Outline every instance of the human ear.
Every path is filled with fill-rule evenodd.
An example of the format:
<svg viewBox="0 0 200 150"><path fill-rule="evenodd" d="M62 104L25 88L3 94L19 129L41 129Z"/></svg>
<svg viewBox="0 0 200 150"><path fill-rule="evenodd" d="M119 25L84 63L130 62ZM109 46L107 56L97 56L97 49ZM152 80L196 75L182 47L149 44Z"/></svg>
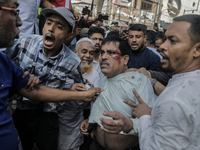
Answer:
<svg viewBox="0 0 200 150"><path fill-rule="evenodd" d="M198 43L193 46L194 48L194 52L193 56L196 58L200 56L200 43Z"/></svg>
<svg viewBox="0 0 200 150"><path fill-rule="evenodd" d="M124 65L127 65L129 60L129 55L124 55L123 57L124 61Z"/></svg>

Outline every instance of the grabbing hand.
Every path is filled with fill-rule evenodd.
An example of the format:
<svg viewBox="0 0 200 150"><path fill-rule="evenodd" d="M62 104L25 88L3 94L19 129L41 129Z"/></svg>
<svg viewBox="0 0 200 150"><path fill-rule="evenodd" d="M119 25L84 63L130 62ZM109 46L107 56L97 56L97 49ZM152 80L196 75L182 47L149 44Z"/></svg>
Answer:
<svg viewBox="0 0 200 150"><path fill-rule="evenodd" d="M39 83L39 79L32 74L31 74L27 71L23 74L22 78L27 78L25 77L29 76L29 80L27 84L26 84L24 88L29 92L34 89L36 88Z"/></svg>
<svg viewBox="0 0 200 150"><path fill-rule="evenodd" d="M104 111L103 115L108 116L113 118L113 120L111 119L107 119L103 118L99 119L101 120L101 124L104 126L100 128L106 132L110 133L117 134L122 131L126 132L126 133L130 132L133 128L133 124L132 121L128 118L127 118L122 114L116 111L110 112Z"/></svg>
<svg viewBox="0 0 200 150"><path fill-rule="evenodd" d="M135 107L135 108L132 113L132 116L135 117L139 118L144 115L151 115L151 112L152 108L151 108L144 102L143 101L135 90L133 90L133 94L134 93L136 97L139 102L139 104L136 104L132 102L125 100L124 99L124 103L125 103L133 107Z"/></svg>
<svg viewBox="0 0 200 150"><path fill-rule="evenodd" d="M89 130L89 122L88 124L89 120L90 119L87 119L83 121L82 122L80 126L80 129L81 133L85 135L89 135L88 128Z"/></svg>
<svg viewBox="0 0 200 150"><path fill-rule="evenodd" d="M80 83L74 83L70 88L70 90L75 91L85 91L86 90L86 86L84 84Z"/></svg>
<svg viewBox="0 0 200 150"><path fill-rule="evenodd" d="M103 92L103 89L97 88L98 87L93 87L91 88L86 91L83 92L85 92L85 96L84 101L88 101L95 100L95 97L97 93L99 93Z"/></svg>

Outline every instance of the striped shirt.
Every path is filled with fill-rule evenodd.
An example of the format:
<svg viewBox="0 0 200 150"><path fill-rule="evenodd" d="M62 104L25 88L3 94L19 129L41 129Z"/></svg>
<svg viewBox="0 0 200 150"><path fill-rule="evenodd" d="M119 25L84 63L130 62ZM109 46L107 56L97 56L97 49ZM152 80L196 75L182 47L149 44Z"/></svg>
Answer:
<svg viewBox="0 0 200 150"><path fill-rule="evenodd" d="M40 81L45 78L49 74L52 67L56 64L58 60L62 58L61 62L58 65L55 70L53 75L47 80L40 83L40 85L44 85L50 87L59 89L63 89L67 78L73 79L75 83L82 83L84 82L82 76L81 66L81 61L67 46L63 44L62 49L58 55L51 57L47 58L45 53L44 50L43 44L40 44L39 49L39 53L36 66L35 65L35 70L33 74L40 79ZM39 35L31 35L27 36L24 36L15 41L15 45L11 48L7 48L6 50L6 54L14 61L14 63L21 67L24 71L28 71L30 72L39 42L42 41L43 37ZM28 109L38 109L43 103L43 110L47 112L56 112L57 103L44 103L27 100L23 100L19 101L18 106L19 109L27 110Z"/></svg>

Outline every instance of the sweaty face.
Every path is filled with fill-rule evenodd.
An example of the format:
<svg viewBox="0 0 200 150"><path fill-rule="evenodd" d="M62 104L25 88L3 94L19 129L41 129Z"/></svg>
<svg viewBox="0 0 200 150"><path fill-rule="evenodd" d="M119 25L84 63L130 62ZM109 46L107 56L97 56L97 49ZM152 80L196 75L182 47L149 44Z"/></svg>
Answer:
<svg viewBox="0 0 200 150"><path fill-rule="evenodd" d="M159 48L163 43L162 39L159 39L155 41L155 47L158 52L159 50Z"/></svg>
<svg viewBox="0 0 200 150"><path fill-rule="evenodd" d="M16 11L12 10L0 10L0 47L12 47L14 44L14 39L19 37L20 30L17 28L22 25L22 22ZM9 2L5 2L7 3L1 7L6 7L13 8L17 9L18 5L19 5L17 1L18 0L10 0Z"/></svg>
<svg viewBox="0 0 200 150"><path fill-rule="evenodd" d="M144 33L141 31L135 31L129 30L128 35L128 42L132 49L132 50L137 51L138 51L144 48L145 38Z"/></svg>
<svg viewBox="0 0 200 150"><path fill-rule="evenodd" d="M84 41L84 42L79 43L78 47L76 48L77 52L77 56L81 59L82 65L82 66L86 66L91 65L93 61L94 49L95 49L93 45L89 42Z"/></svg>
<svg viewBox="0 0 200 150"><path fill-rule="evenodd" d="M95 50L100 51L101 46L103 38L103 35L99 33L96 33L92 34L92 36L90 38L93 42L95 46Z"/></svg>
<svg viewBox="0 0 200 150"><path fill-rule="evenodd" d="M166 40L160 47L160 52L163 57L163 58L161 61L161 68L166 71L168 72L181 73L188 69L189 66L193 60L193 52L192 54L190 43L191 45L189 34L188 36L188 31L187 31L190 26L190 24L191 23L179 21L181 22L176 22L172 23L166 32Z"/></svg>
<svg viewBox="0 0 200 150"><path fill-rule="evenodd" d="M69 34L68 32L70 28L70 25L61 17L57 15L50 15L47 19L44 26L43 31L43 45L45 49L59 49L62 45L65 40L68 36Z"/></svg>
<svg viewBox="0 0 200 150"><path fill-rule="evenodd" d="M122 73L126 70L129 57L128 55L121 56L121 53L119 49L119 42L114 43L112 42L108 42L104 45L102 45L99 61L101 70L103 74L109 78L113 77L121 73Z"/></svg>

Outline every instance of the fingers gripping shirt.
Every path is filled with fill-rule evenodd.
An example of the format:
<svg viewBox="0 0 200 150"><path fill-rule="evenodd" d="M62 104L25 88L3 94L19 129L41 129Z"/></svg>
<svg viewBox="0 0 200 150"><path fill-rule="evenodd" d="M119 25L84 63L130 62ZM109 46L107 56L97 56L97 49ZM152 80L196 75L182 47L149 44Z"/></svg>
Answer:
<svg viewBox="0 0 200 150"><path fill-rule="evenodd" d="M130 118L133 122L133 125L134 129L128 134L137 134L139 125L139 122L137 118L135 119L132 118L132 112L134 108L124 103L123 100L127 100L133 102L137 104L139 103L132 90L136 90L145 103L146 103L151 107L153 106L155 99L154 92L150 82L147 78L147 77L142 74L138 72L129 72L127 73L123 73L116 76L112 78L107 79L107 80L103 88L104 90L98 97L94 104L93 105L89 119L89 123L96 123L101 126L102 126L100 122L100 118L112 119L112 118L105 116L103 116L103 112L106 111L117 111L121 113L126 117ZM124 134L126 133L121 132L120 134Z"/></svg>

